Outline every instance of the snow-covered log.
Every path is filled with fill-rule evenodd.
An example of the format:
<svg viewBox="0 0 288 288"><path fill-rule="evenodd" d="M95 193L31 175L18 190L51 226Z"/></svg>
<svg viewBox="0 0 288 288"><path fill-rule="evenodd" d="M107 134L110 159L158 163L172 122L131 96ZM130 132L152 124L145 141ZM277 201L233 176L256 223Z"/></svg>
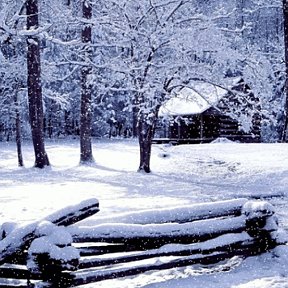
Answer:
<svg viewBox="0 0 288 288"><path fill-rule="evenodd" d="M144 248L159 247L168 243L190 243L204 241L223 234L226 233L235 233L244 231L246 227L245 225L246 217L242 215L243 216L231 217L222 219L220 218L201 220L178 224L180 223L148 224L144 225L138 224L124 224L118 223L98 225L93 227L74 227L70 230L73 235L74 242L97 242L122 243L140 248Z"/></svg>
<svg viewBox="0 0 288 288"><path fill-rule="evenodd" d="M97 199L90 199L80 203L76 205L67 207L48 216L43 219L24 226L20 226L16 228L8 234L6 238L2 239L0 242L0 264L10 261L17 257L18 254L22 254L24 249L28 247L35 238L37 238L36 232L39 225L44 220L49 221L56 225L61 226L61 225L66 226L71 225L81 220L98 212L99 210L99 203Z"/></svg>
<svg viewBox="0 0 288 288"><path fill-rule="evenodd" d="M255 245L255 240L251 237L245 232L240 233L228 233L220 236L213 239L198 243L188 244L168 244L161 247L157 249L153 249L142 251L137 251L133 253L124 253L113 255L113 254L107 259L107 255L103 256L86 257L82 257L79 265L79 269L103 266L114 264L125 263L134 261L138 261L151 258L157 257L180 256L187 256L197 254L206 254L218 251L219 252L228 252L240 250L244 250Z"/></svg>
<svg viewBox="0 0 288 288"><path fill-rule="evenodd" d="M252 237L257 240L257 243L259 251L266 250L270 248L275 246L277 241L273 235L272 237L272 232L277 231L278 227L278 220L275 215L275 210L273 206L269 203L265 201L249 201L243 205L242 214L246 216L246 232Z"/></svg>
<svg viewBox="0 0 288 288"><path fill-rule="evenodd" d="M99 212L99 201L94 198L83 201L76 205L72 205L58 211L44 218L44 220L50 221L51 222L59 226L68 226L76 223Z"/></svg>
<svg viewBox="0 0 288 288"><path fill-rule="evenodd" d="M240 198L238 199L218 201L216 202L200 203L171 208L150 209L134 212L123 213L119 215L115 216L102 217L98 217L93 220L95 224L112 223L144 224L150 224L154 223L156 224L173 222L182 223L206 219L219 217L230 216L234 215L237 216L241 215L242 208L244 204L249 200L245 198Z"/></svg>
<svg viewBox="0 0 288 288"><path fill-rule="evenodd" d="M170 216L168 224L164 219L165 212L139 213L134 213L137 217L137 223L141 222L139 215L146 216L144 221L158 219L161 224L128 224L126 219L136 220L127 213L124 218L126 223L114 223L98 225L91 227L76 227L72 229L74 241L78 242L85 241L102 242L109 243L98 246L92 245L90 255L88 246L85 242L80 249L86 257L81 258L78 271L71 273L74 285L81 285L87 283L120 277L125 277L148 271L166 269L195 264L211 264L237 255L246 257L264 252L276 246L278 241L273 235L278 228L274 207L266 201L246 201L241 205L240 214L230 211L230 215L219 212L214 218L202 217L206 220L198 220L199 210L193 213L189 212L196 217L196 221L184 223L179 219L179 213L175 215L176 221ZM125 251L130 251L134 249L138 251L113 255L112 252ZM219 210L219 203L215 203L214 209ZM176 209L181 214L181 208ZM129 262L129 267L124 265ZM85 271L88 267L90 272ZM201 206L195 207L199 209Z"/></svg>
<svg viewBox="0 0 288 288"><path fill-rule="evenodd" d="M135 224L121 223L112 223L102 224L91 227L74 227L70 230L73 236L75 242L94 242L123 243L127 246L133 246L139 249L152 248L159 247L168 243L193 243L203 241L228 233L236 233L246 231L253 237L265 230L268 234L272 231L277 230L277 220L274 215L274 209L272 205L263 201L248 201L243 202L243 199L229 202L230 206L230 216L222 202L216 202L214 209L212 202L207 205L210 209L207 209L205 216L200 204L195 206L195 211L189 210L192 219L198 219L201 214L204 220L199 220L183 223L180 218L180 215L186 215L183 217L187 218L187 207L182 208L185 213L181 214L181 208L177 208L174 222L167 209L159 212L155 211L151 211L151 217L147 212L137 214L138 217L142 214L144 218L143 222L147 223L147 219L152 219L151 223L156 222L157 216L160 224ZM236 217L235 209L236 205L240 205L242 201L242 207L240 210L241 215ZM165 223L164 218L166 213L170 223ZM136 220L131 215L126 219ZM270 225L266 226L268 217ZM211 214L215 216L208 220ZM139 217L136 222L141 222Z"/></svg>
<svg viewBox="0 0 288 288"><path fill-rule="evenodd" d="M36 281L40 277L46 287L71 287L109 279L134 275L148 271L167 269L196 264L212 264L236 256L245 257L262 253L273 248L277 245L287 242L286 234L280 237L277 220L273 206L267 202L261 201L249 201L245 199L226 201L196 205L190 206L180 207L173 209L163 209L155 211L145 211L113 217L112 223L104 223L89 227L85 226L58 227L59 223L68 223L66 218L60 221L58 213L45 217L46 221L34 224L32 233L26 244L31 244L28 250L28 270L13 266L9 269L5 266L0 267L0 274L2 278L8 275L15 279L23 277L29 277L31 281ZM0 243L12 236L20 228L15 228ZM95 200L93 210L98 205ZM117 223L121 218L124 223ZM64 209L67 215L68 210ZM13 277L13 273L17 274Z"/></svg>
<svg viewBox="0 0 288 288"><path fill-rule="evenodd" d="M79 252L76 248L72 246L72 238L65 227L52 224L51 222L45 221L43 225L40 225L40 229L36 230L36 234L42 234L42 236L33 240L28 250L28 255L27 268L31 273L38 274L42 275L43 279L51 280L51 275L54 276L65 270L71 270L69 271L77 270L79 263L80 256Z"/></svg>
<svg viewBox="0 0 288 288"><path fill-rule="evenodd" d="M205 265L217 263L220 261L237 256L242 256L246 257L248 256L257 254L254 244L249 246L244 246L239 249L232 251L216 251L205 255L200 253L187 256L179 256L157 257L149 259L149 263L145 264L141 261L129 262L129 267L121 266L117 265L116 267L112 265L102 270L98 269L80 270L69 274L73 279L73 286L81 285L104 280L117 278L131 276L154 270L161 270L187 266L195 264L203 264Z"/></svg>

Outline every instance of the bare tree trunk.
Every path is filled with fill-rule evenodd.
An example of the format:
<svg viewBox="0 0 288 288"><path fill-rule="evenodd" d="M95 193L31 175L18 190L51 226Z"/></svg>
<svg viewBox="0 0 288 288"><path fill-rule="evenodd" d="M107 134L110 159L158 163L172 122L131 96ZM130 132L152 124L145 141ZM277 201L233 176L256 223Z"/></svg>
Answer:
<svg viewBox="0 0 288 288"><path fill-rule="evenodd" d="M49 166L49 162L47 154L45 150L44 140L43 123L43 105L42 96L41 75L40 52L40 43L39 39L35 36L27 36L27 44L28 48L27 53L27 63L28 77L27 81L29 104L29 113L33 144L34 148L35 158L35 167L40 168L44 168L45 166ZM27 29L36 29L39 27L38 16L38 0L27 0L26 4L27 24Z"/></svg>
<svg viewBox="0 0 288 288"><path fill-rule="evenodd" d="M138 120L138 135L140 151L140 164L138 170L138 172L145 171L143 172L149 173L151 172L150 165L151 154L152 148L152 141L155 129L157 118L158 120L158 111L160 107L159 104L156 108L156 111L153 117L148 117L148 115L141 113Z"/></svg>
<svg viewBox="0 0 288 288"><path fill-rule="evenodd" d="M143 171L147 173L151 173L150 164L152 145L152 140L157 117L159 108L155 112L154 116L150 117L145 112L141 111L143 107L140 107L147 101L144 96L143 92L135 94L135 113L137 110L137 114L133 116L138 118L138 122L137 123L139 144L140 152L140 164L138 170L139 172ZM144 85L149 70L151 66L151 62L155 51L152 49L147 58L147 64L144 70L143 76L140 82L140 88L143 89ZM148 113L151 115L154 113Z"/></svg>
<svg viewBox="0 0 288 288"><path fill-rule="evenodd" d="M282 136L282 140L283 142L287 142L288 117L288 0L283 0L283 8L284 28L284 39L285 59L285 82L284 86L285 100L285 117L283 131Z"/></svg>
<svg viewBox="0 0 288 288"><path fill-rule="evenodd" d="M133 105L132 112L132 137L136 138L138 135L137 131L138 131L137 127L138 117L139 109L136 105L138 104L134 103Z"/></svg>
<svg viewBox="0 0 288 288"><path fill-rule="evenodd" d="M16 145L17 149L18 165L19 167L23 167L24 165L23 157L22 153L21 136L21 121L19 108L18 95L18 88L15 93L14 106L15 104L15 116L16 136Z"/></svg>
<svg viewBox="0 0 288 288"><path fill-rule="evenodd" d="M145 123L145 121L140 121L138 125L139 133L138 137L139 141L140 153L140 163L138 171L140 172L143 171L147 173L151 172L150 166L151 152L152 145L153 129L152 125Z"/></svg>
<svg viewBox="0 0 288 288"><path fill-rule="evenodd" d="M91 133L92 115L92 108L91 104L92 100L92 90L91 83L89 83L89 79L92 72L92 67L87 65L82 68L81 73L81 100L80 123L80 163L88 163L94 161L92 153ZM84 48L85 52L85 60L90 62L92 53L91 50L91 46L89 45L92 41L92 33L91 24L84 23L84 26L82 30L82 43L86 44ZM82 5L83 13L83 18L89 20L92 16L92 7L90 1L84 0Z"/></svg>

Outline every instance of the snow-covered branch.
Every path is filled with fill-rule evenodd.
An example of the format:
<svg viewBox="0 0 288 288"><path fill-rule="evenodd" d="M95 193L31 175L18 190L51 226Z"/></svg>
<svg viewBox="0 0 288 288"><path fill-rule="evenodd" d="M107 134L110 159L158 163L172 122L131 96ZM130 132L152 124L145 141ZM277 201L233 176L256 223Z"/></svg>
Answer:
<svg viewBox="0 0 288 288"><path fill-rule="evenodd" d="M48 30L52 27L52 24L47 24L42 27L36 28L37 29L22 30L18 30L16 33L16 35L25 36L35 36L40 34Z"/></svg>

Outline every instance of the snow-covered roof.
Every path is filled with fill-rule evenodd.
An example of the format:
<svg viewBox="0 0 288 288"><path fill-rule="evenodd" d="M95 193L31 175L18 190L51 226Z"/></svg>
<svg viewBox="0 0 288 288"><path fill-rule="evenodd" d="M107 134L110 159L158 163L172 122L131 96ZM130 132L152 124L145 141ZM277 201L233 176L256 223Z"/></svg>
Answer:
<svg viewBox="0 0 288 288"><path fill-rule="evenodd" d="M199 82L194 82L191 86L181 89L179 93L174 97L170 99L160 107L159 116L176 116L187 115L200 114L219 102L227 93L227 90L224 89L209 83Z"/></svg>

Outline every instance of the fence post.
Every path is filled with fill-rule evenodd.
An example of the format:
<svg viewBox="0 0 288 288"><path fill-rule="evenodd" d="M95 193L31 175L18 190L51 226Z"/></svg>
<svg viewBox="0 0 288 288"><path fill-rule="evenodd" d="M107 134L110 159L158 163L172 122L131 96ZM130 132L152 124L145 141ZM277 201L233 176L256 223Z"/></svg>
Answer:
<svg viewBox="0 0 288 288"><path fill-rule="evenodd" d="M246 218L246 232L252 237L256 240L257 247L255 247L257 253L261 253L270 249L274 248L276 245L276 239L270 234L278 229L278 220L275 214L275 210L273 206L269 203L265 201L249 201L244 204L242 209L242 213Z"/></svg>

